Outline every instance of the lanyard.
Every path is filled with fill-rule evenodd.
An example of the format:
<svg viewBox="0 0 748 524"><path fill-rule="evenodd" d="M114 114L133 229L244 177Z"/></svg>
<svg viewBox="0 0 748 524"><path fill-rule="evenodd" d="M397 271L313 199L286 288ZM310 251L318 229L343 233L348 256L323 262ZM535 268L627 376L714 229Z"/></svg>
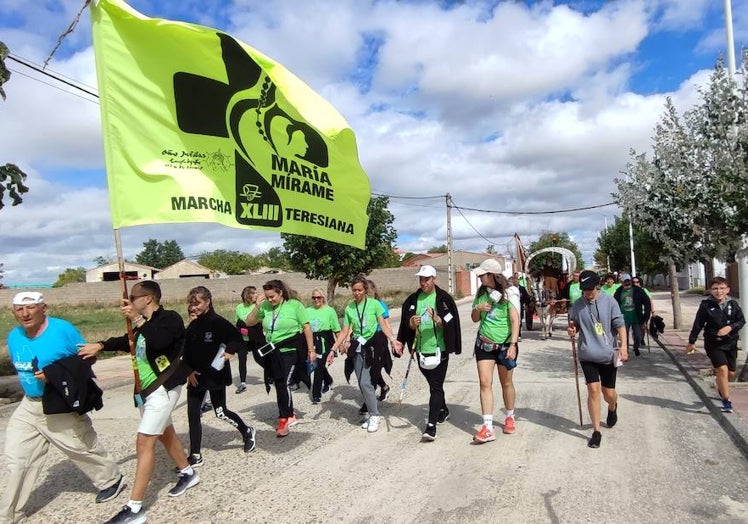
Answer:
<svg viewBox="0 0 748 524"><path fill-rule="evenodd" d="M359 313L358 303L354 302L356 309L356 313L358 317L359 321L360 334L363 338L364 317L366 305L367 305L368 297L365 297L364 304L364 305L361 311Z"/></svg>
<svg viewBox="0 0 748 524"><path fill-rule="evenodd" d="M597 314L596 318L593 314L590 304L591 303L587 301L586 306L589 314L592 320L597 334L602 336L603 340L606 345L609 344L607 334L604 327L600 321L600 317L599 306L596 300L594 302Z"/></svg>
<svg viewBox="0 0 748 524"><path fill-rule="evenodd" d="M272 334L274 330L274 327L278 318L280 314L280 311L285 301L280 303L277 307L277 314L276 312L276 308L273 308L271 315L271 319L270 333Z"/></svg>

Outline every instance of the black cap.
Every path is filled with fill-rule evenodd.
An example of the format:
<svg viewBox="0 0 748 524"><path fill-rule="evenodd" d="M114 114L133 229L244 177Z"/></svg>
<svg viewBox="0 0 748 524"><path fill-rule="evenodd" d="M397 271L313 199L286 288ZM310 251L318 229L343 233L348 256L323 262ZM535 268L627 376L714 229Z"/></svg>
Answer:
<svg viewBox="0 0 748 524"><path fill-rule="evenodd" d="M580 288L584 291L593 290L597 285L599 281L598 275L594 271L586 270L581 272L579 280L580 284Z"/></svg>

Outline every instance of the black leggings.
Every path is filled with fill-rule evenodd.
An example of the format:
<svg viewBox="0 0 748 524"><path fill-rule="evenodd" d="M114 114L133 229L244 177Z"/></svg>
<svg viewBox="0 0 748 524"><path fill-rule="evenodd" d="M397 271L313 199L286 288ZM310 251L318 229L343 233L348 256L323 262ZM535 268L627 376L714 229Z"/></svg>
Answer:
<svg viewBox="0 0 748 524"><path fill-rule="evenodd" d="M287 352L281 352L277 347L273 352L270 365L276 391L277 402L280 418L288 418L294 414L292 394L289 386L293 378L298 359L296 350Z"/></svg>
<svg viewBox="0 0 748 524"><path fill-rule="evenodd" d="M428 423L436 425L440 411L447 409L445 400L444 383L448 366L448 354L444 353L441 362L436 368L427 371L419 366L421 372L428 382L430 391L429 406ZM416 363L418 363L418 355L416 355Z"/></svg>
<svg viewBox="0 0 748 524"><path fill-rule="evenodd" d="M190 454L199 454L201 451L202 429L200 418L201 414L201 407L205 394L205 390L187 387L187 403L190 443ZM219 389L214 389L208 390L212 404L216 417L232 425L243 435L247 432L248 427L238 415L226 408L226 390L224 386Z"/></svg>
<svg viewBox="0 0 748 524"><path fill-rule="evenodd" d="M247 370L248 354L252 349L253 343L250 341L245 341L244 345L237 350L238 364L239 377L241 383L246 383Z"/></svg>
<svg viewBox="0 0 748 524"><path fill-rule="evenodd" d="M326 362L327 352L323 355L317 354L316 367L313 373L312 398L317 398L321 397L321 391L323 384L330 385L334 382L326 366Z"/></svg>

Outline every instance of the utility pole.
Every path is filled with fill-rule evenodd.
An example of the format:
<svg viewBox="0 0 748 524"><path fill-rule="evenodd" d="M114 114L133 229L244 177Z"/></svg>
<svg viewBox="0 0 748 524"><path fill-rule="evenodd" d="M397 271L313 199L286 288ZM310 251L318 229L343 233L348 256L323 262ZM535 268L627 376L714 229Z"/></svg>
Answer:
<svg viewBox="0 0 748 524"><path fill-rule="evenodd" d="M448 267L448 291L450 294L454 294L454 278L453 255L453 240L451 222L451 214L452 202L450 193L446 193L446 200L447 222L447 245Z"/></svg>
<svg viewBox="0 0 748 524"><path fill-rule="evenodd" d="M748 242L745 235L743 235L742 242L742 247L737 251L736 262L738 273L738 282L739 296L741 307L744 311L748 310ZM736 68L732 17L731 0L724 0L726 39L728 71L731 80L735 81ZM748 343L748 323L740 330L740 337L742 344L742 348L745 349ZM709 284L705 281L705 287Z"/></svg>

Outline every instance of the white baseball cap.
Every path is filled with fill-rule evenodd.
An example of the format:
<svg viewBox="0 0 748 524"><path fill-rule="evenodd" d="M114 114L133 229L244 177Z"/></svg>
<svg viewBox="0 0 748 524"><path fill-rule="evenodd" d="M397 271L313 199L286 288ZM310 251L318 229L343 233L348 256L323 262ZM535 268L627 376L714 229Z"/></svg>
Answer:
<svg viewBox="0 0 748 524"><path fill-rule="evenodd" d="M495 259L490 258L484 260L475 270L477 277L488 273L497 274L503 274L503 272L500 263Z"/></svg>
<svg viewBox="0 0 748 524"><path fill-rule="evenodd" d="M436 271L434 267L430 265L422 265L416 275L414 276L421 277L436 277Z"/></svg>
<svg viewBox="0 0 748 524"><path fill-rule="evenodd" d="M38 292L27 291L23 292L20 292L15 295L12 302L13 305L28 305L39 304L44 303L44 296Z"/></svg>

